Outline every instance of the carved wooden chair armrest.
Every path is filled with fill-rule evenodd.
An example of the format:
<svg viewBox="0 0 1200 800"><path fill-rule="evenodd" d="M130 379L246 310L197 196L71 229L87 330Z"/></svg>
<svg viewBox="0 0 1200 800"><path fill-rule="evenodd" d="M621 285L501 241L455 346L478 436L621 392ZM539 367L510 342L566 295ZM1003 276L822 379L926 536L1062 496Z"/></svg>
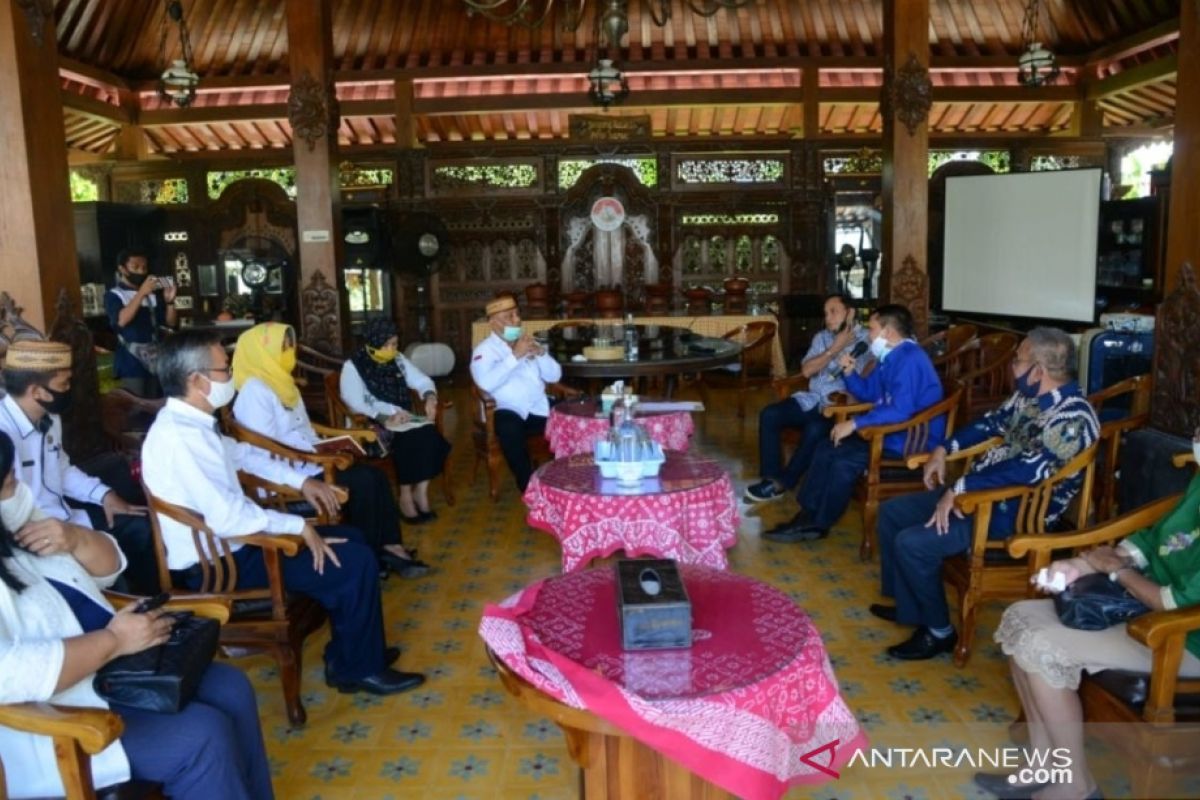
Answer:
<svg viewBox="0 0 1200 800"><path fill-rule="evenodd" d="M378 438L375 431L367 427L355 428L341 428L329 426L314 422L311 425L314 431L322 437L350 436L361 443L369 443L376 442Z"/></svg>
<svg viewBox="0 0 1200 800"><path fill-rule="evenodd" d="M1155 611L1144 614L1127 623L1127 634L1152 650L1152 661L1149 687L1143 712L1143 719L1152 724L1170 724L1174 722L1176 692L1194 693L1200 690L1200 680L1179 679L1178 675L1188 633L1200 630L1200 607L1192 606L1170 610Z"/></svg>
<svg viewBox="0 0 1200 800"><path fill-rule="evenodd" d="M1049 565L1053 551L1078 550L1112 543L1154 523L1171 511L1177 504L1182 495L1173 495L1154 501L1104 523L1074 532L1048 535L1022 534L1010 538L1007 543L1008 553L1017 559L1031 553L1031 566L1035 571Z"/></svg>
<svg viewBox="0 0 1200 800"><path fill-rule="evenodd" d="M262 477L243 471L238 471L238 478L244 493L261 506L283 511L289 502L306 502L303 494L296 488L271 481ZM341 486L334 484L326 477L339 503L344 504L349 498L349 491ZM313 520L318 524L336 524L339 519L331 518L316 508L317 515ZM235 539L226 536L231 542ZM260 537L265 534L253 534Z"/></svg>
<svg viewBox="0 0 1200 800"><path fill-rule="evenodd" d="M346 470L355 462L353 456L346 453L316 453L291 447L269 437L251 430L233 420L231 416L224 421L233 438L264 450L276 457L289 461L319 465L323 468L326 482L333 483L333 470ZM346 432L341 430L337 436Z"/></svg>
<svg viewBox="0 0 1200 800"><path fill-rule="evenodd" d="M65 706L41 702L0 705L0 725L23 732L52 737L55 757L67 798L95 798L90 757L99 753L120 737L124 729L123 722L117 713L105 709Z"/></svg>
<svg viewBox="0 0 1200 800"><path fill-rule="evenodd" d="M874 403L852 401L849 396L841 393L834 393L830 398L830 404L823 408L822 412L825 417L832 419L839 423L859 414L864 413L874 407Z"/></svg>
<svg viewBox="0 0 1200 800"><path fill-rule="evenodd" d="M809 387L810 378L800 373L777 379L772 382L772 388L774 389L779 400L786 400L797 392L807 390Z"/></svg>
<svg viewBox="0 0 1200 800"><path fill-rule="evenodd" d="M1195 465L1196 461L1195 457L1192 452L1183 452L1172 455L1172 463L1174 467L1181 468L1190 463Z"/></svg>
<svg viewBox="0 0 1200 800"><path fill-rule="evenodd" d="M953 453L947 453L945 460L949 463L960 460L972 460L977 456L1003 443L1003 437L995 436L987 439L977 444L967 448L963 448ZM910 455L906 461L906 465L910 470L927 462L931 456L930 452Z"/></svg>
<svg viewBox="0 0 1200 800"><path fill-rule="evenodd" d="M1152 377L1149 373L1128 378L1112 385L1087 395L1087 399L1098 414L1106 401L1128 394L1132 396L1130 414L1135 415L1148 411L1150 393L1152 386Z"/></svg>
<svg viewBox="0 0 1200 800"><path fill-rule="evenodd" d="M229 621L232 602L226 598L217 597L207 594L198 594L190 595L181 593L172 595L170 600L162 607L169 611L190 611L198 617L214 619L223 624ZM135 604L145 598L141 596L105 590L104 595L117 611L128 605Z"/></svg>

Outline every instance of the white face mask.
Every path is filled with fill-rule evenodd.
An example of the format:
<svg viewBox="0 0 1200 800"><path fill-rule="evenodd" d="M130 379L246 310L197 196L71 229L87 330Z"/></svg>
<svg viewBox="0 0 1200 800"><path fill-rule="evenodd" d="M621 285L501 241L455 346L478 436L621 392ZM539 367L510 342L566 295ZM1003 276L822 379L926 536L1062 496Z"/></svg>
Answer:
<svg viewBox="0 0 1200 800"><path fill-rule="evenodd" d="M1200 441L1194 440L1193 443L1193 453L1194 457L1198 464L1200 464Z"/></svg>
<svg viewBox="0 0 1200 800"><path fill-rule="evenodd" d="M872 354L875 358L881 362L885 359L891 348L885 337L882 334L871 340L869 347Z"/></svg>
<svg viewBox="0 0 1200 800"><path fill-rule="evenodd" d="M210 379L210 389L205 396L206 401L212 406L214 410L223 407L233 400L236 390L232 379L222 382L217 382Z"/></svg>
<svg viewBox="0 0 1200 800"><path fill-rule="evenodd" d="M35 508L35 499L29 487L19 481L12 497L0 501L0 518L8 531L14 533L27 523Z"/></svg>

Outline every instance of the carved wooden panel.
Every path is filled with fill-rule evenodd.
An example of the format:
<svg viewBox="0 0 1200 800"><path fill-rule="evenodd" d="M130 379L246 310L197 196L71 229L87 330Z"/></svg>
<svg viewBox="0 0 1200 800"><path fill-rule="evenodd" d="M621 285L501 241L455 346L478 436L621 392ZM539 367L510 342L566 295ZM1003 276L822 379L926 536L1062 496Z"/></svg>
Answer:
<svg viewBox="0 0 1200 800"><path fill-rule="evenodd" d="M49 339L67 344L72 350L72 405L62 416L64 444L72 460L78 464L104 452L106 445L101 428L96 422L96 410L99 406L99 383L93 338L74 300L62 288L56 304L56 317L49 331Z"/></svg>
<svg viewBox="0 0 1200 800"><path fill-rule="evenodd" d="M1200 422L1200 405L1196 401L1200 387L1200 307L1200 291L1193 266L1185 262L1181 268L1179 285L1160 305L1156 321L1154 383L1151 407L1151 426L1189 439Z"/></svg>
<svg viewBox="0 0 1200 800"><path fill-rule="evenodd" d="M909 309L914 319L915 336L921 339L928 334L929 315L928 277L924 271L918 268L915 258L910 254L904 258L901 269L893 275L890 301L903 305Z"/></svg>
<svg viewBox="0 0 1200 800"><path fill-rule="evenodd" d="M335 354L339 353L340 332L338 298L337 292L330 284L324 273L315 272L301 294L301 307L303 316L302 331L302 339L304 343L324 353Z"/></svg>

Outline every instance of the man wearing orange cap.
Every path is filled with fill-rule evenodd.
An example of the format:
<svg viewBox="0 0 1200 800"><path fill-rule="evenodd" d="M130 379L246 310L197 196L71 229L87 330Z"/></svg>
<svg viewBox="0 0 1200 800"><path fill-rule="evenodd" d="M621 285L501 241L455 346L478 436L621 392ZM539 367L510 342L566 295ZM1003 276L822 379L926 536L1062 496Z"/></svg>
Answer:
<svg viewBox="0 0 1200 800"><path fill-rule="evenodd" d="M0 403L0 429L12 439L16 450L14 465L18 479L32 490L38 507L51 519L113 534L129 562L124 576L132 591L145 595L159 592L156 556L145 508L127 503L112 488L73 465L63 447L61 415L71 405L71 349L64 343L45 341L17 341L9 347L2 372L7 394Z"/></svg>
<svg viewBox="0 0 1200 800"><path fill-rule="evenodd" d="M486 312L492 333L474 349L470 366L471 375L476 385L495 399L497 409L494 416L495 428L501 450L519 488L523 494L533 471L526 444L526 437L544 432L549 410L545 384L558 381L562 374L560 365L521 326L521 317L515 298L506 293L487 303Z"/></svg>

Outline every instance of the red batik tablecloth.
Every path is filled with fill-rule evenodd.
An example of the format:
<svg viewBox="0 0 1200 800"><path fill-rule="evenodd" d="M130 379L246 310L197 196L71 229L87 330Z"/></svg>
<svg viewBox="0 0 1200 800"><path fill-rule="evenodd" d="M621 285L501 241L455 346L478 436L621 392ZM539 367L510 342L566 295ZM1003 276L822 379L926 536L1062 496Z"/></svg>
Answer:
<svg viewBox="0 0 1200 800"><path fill-rule="evenodd" d="M551 408L545 431L545 435L555 456L559 458L582 453L592 453L596 441L605 437L610 429L609 416L596 417L598 405L593 399L582 402L562 402ZM694 427L690 412L639 413L635 411L637 423L645 427L651 439L666 449L687 451Z"/></svg>
<svg viewBox="0 0 1200 800"><path fill-rule="evenodd" d="M571 707L588 710L707 780L746 800L775 800L793 785L816 785L830 780L867 741L850 709L845 704L819 634L807 615L779 590L748 577L695 565L679 566L692 606L694 643L689 649L628 652L621 649L614 568L602 567L561 575L533 584L502 603L486 607L479 631L484 641L506 665L540 691Z"/></svg>
<svg viewBox="0 0 1200 800"><path fill-rule="evenodd" d="M713 460L668 449L658 479L646 479L634 495L612 480L602 480L590 454L580 454L554 460L535 471L524 494L529 525L554 535L561 543L564 573L585 566L592 560L623 550L629 556L652 555L724 569L728 564L724 550L737 543L738 522L737 503L729 476Z"/></svg>

